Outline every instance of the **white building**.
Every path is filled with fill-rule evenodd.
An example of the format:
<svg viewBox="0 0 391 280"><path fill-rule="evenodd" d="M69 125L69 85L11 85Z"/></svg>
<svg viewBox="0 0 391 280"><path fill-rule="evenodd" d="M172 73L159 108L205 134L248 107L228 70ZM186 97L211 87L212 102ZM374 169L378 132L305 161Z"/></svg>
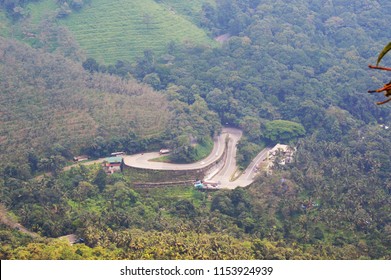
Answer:
<svg viewBox="0 0 391 280"><path fill-rule="evenodd" d="M267 159L268 163L267 168L267 173L270 174L272 173L271 169L272 170L276 161L276 160L278 156L278 164L280 165L284 165L292 162L293 161L293 157L295 150L295 148L293 148L288 145L280 144L276 144L272 149L268 151Z"/></svg>

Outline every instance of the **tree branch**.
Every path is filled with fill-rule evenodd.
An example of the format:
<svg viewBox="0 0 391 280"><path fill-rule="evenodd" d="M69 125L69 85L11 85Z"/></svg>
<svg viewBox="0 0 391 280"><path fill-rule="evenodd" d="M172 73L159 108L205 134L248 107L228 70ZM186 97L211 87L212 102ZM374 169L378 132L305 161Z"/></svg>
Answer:
<svg viewBox="0 0 391 280"><path fill-rule="evenodd" d="M388 71L391 71L391 68L386 67L382 67L373 65L368 65L368 67L372 69L376 69Z"/></svg>

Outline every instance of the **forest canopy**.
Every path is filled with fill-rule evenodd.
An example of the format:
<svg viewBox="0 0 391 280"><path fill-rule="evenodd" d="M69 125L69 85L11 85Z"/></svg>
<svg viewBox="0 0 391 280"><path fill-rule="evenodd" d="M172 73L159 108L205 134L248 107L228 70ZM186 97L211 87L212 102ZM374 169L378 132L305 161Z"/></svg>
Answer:
<svg viewBox="0 0 391 280"><path fill-rule="evenodd" d="M176 16L186 16L212 40L219 38L217 45L172 41L157 51L149 49L138 50L140 55L105 63L80 46L70 30L56 16L34 17L33 3L25 1L1 1L3 7L13 8L15 3L30 13L16 18L9 11L0 21L9 30L0 33L0 96L1 200L11 217L22 224L30 235L4 224L0 229L1 259L236 259L391 259L391 188L389 173L391 167L390 106L376 106L377 97L366 92L390 79L386 72L369 70L366 65L376 62L379 53L391 38L390 21L391 2L387 0L360 1L292 0L217 0L213 1L182 1L180 8L170 1ZM187 186L139 189L135 179L146 177L144 172L106 175L98 165L74 167L64 172L63 167L75 154L84 153L95 158L103 157L115 150L123 150L130 154L159 149L163 146L172 149L177 160L184 162L196 159L195 144L206 143L220 131L222 126L239 127L244 133L237 147L240 168L247 167L259 151L278 142L295 146L295 155L292 164L278 165L270 176L260 176L247 188L206 193ZM85 242L71 246L56 238L74 233ZM385 55L380 61L389 66L389 55ZM188 14L182 6L191 2L192 6ZM36 176L51 171L53 176Z"/></svg>
<svg viewBox="0 0 391 280"><path fill-rule="evenodd" d="M305 135L305 131L304 127L300 124L290 121L279 120L276 120L268 122L264 125L263 132L263 137L270 143L279 143L277 142L287 143L291 140L294 140Z"/></svg>

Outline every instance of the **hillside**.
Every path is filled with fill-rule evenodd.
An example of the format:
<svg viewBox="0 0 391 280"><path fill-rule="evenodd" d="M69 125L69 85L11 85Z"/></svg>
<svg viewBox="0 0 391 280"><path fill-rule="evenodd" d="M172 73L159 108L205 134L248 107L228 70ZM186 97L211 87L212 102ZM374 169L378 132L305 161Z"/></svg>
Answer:
<svg viewBox="0 0 391 280"><path fill-rule="evenodd" d="M0 36L7 36L9 31L8 21L6 19L6 13L5 15L4 11L0 10Z"/></svg>
<svg viewBox="0 0 391 280"><path fill-rule="evenodd" d="M155 1L175 11L176 12L181 14L185 16L191 21L197 24L199 24L201 17L201 13L199 12L203 9L202 8L205 3L215 6L215 0L195 0L191 1L171 0L159 0Z"/></svg>
<svg viewBox="0 0 391 280"><path fill-rule="evenodd" d="M27 239L6 226L0 227L5 246L0 248L1 258L36 258L215 259L391 259L391 186L389 178L391 167L391 103L377 107L376 102L385 98L381 93L367 93L389 81L391 72L372 71L367 65L375 63L378 54L391 38L390 0L357 1L293 0L213 0L195 17L202 1L116 1L108 5L108 0L85 1L87 5L61 19L40 21L54 9L47 0L29 4L31 15L18 22L4 21L2 34L24 40L37 50L2 38L0 42L0 138L1 162L7 164L0 176L1 202L26 229L50 238L77 233L86 243L73 246L71 255L66 255L69 247ZM30 169L33 176L46 170L35 165L50 165L51 155L66 155L80 150L94 156L103 156L115 148L134 154L163 143L179 158L193 160L193 143L204 141L217 133L222 124L243 129L236 160L245 167L263 147L280 143L296 147L293 163L287 164L276 157L271 175L260 174L250 187L199 193L192 185L150 189L138 189L135 181L146 177L144 172L118 173L108 177L98 165L81 166L40 179L24 176L23 171ZM165 34L169 27L159 30L175 18L178 25L183 17L193 26L199 22L208 34L230 34L218 48L195 46L191 44L175 44L161 57L148 52L138 61L112 63L117 59L132 60L130 41L142 55L144 47L156 47L157 54L165 48L159 36L172 36L187 26L184 22ZM27 156L29 163L15 168L18 159ZM390 67L391 52L380 63ZM160 93L138 84L133 79L149 84ZM30 147L49 158L37 159ZM142 35L138 42L131 26L135 26ZM80 53L72 34L88 54ZM161 173L151 171L150 175L159 180Z"/></svg>
<svg viewBox="0 0 391 280"><path fill-rule="evenodd" d="M5 8L0 9L0 34L6 37L11 37L25 42L36 48L45 48L52 51L57 48L61 36L81 47L83 59L87 56L95 59L102 64L114 64L119 60L124 61L135 62L136 58L142 57L144 50L151 50L158 55L165 52L169 43L211 46L217 46L216 42L208 35L206 30L200 28L201 11L203 3L213 3L213 0L201 0L184 2L173 0L164 1L144 0L129 1L123 0L113 2L108 0L80 1L82 5L76 8L70 4L74 1L39 0L41 1L25 1L23 8L23 15L14 21L15 13L9 10L7 19Z"/></svg>
<svg viewBox="0 0 391 280"><path fill-rule="evenodd" d="M85 6L78 12L74 12L60 22L70 29L81 48L85 50L88 57L94 58L101 63L112 64L119 60L125 60L132 61L138 56L142 56L144 50L149 49L157 53L162 53L165 49L168 43L172 41L179 43L185 42L194 44L213 45L214 43L212 39L208 38L205 31L199 28L187 18L174 10L169 5L150 0L140 0L130 1L122 0L113 2L109 0L96 0Z"/></svg>
<svg viewBox="0 0 391 280"><path fill-rule="evenodd" d="M68 154L77 153L81 148L90 146L98 135L105 140L124 137L131 133L146 138L159 135L163 131L170 114L166 111L167 103L164 98L147 87L132 81L122 81L118 78L103 75L91 76L79 65L58 55L50 55L13 41L0 38L0 86L1 90L0 99L0 138L1 162L19 162L21 156L25 155L29 149L33 149L39 154L50 151L56 145L64 148Z"/></svg>

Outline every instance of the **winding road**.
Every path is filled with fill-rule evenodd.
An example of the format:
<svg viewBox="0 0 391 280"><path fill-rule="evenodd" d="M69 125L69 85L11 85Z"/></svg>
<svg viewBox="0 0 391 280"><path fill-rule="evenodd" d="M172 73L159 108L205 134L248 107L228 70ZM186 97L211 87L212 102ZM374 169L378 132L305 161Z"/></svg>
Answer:
<svg viewBox="0 0 391 280"><path fill-rule="evenodd" d="M223 155L227 138L228 138L227 149L227 153L224 161L214 167L204 180L212 184L218 185L218 188L233 189L237 187L244 187L249 185L253 182L258 171L258 166L267 156L268 147L262 150L254 159L244 172L235 178L238 168L236 162L237 144L242 136L242 130L231 128L223 128L222 133L214 139L214 146L212 151L209 156L202 160L191 164L177 164L149 161L160 156L158 152L123 156L124 164L128 166L145 169L162 170L197 170L213 164ZM4 206L0 203L0 222L8 225L32 236L37 237L38 235L28 230L11 218L8 214ZM64 170L68 170L74 166L79 164L88 165L97 163L101 163L106 160L104 158L96 160L77 164L64 168Z"/></svg>
<svg viewBox="0 0 391 280"><path fill-rule="evenodd" d="M227 145L232 146L233 141L235 144L241 137L242 133L240 130L232 128L224 128L219 136L214 139L214 146L211 153L207 157L200 161L194 163L186 164L179 164L160 162L155 162L150 160L157 158L161 156L158 152L146 153L134 155L124 156L123 155L124 163L127 166L145 169L162 170L193 170L200 169L213 163L220 158L224 151L225 145L226 137L230 138L229 144Z"/></svg>
<svg viewBox="0 0 391 280"><path fill-rule="evenodd" d="M249 185L252 183L257 172L257 166L266 158L267 154L268 148L262 150L243 173L239 177L235 178L235 175L238 169L236 162L237 145L242 135L242 131L234 128L223 128L222 133L214 139L214 147L209 156L202 160L191 164L178 164L150 161L160 156L158 152L125 156L123 157L125 166L145 169L160 170L195 170L203 168L217 161L221 157L224 152L225 146L225 142L228 136L227 155L224 162L220 167L210 173L204 180L211 183L216 184L221 188L225 188L232 189L238 187L244 187Z"/></svg>

